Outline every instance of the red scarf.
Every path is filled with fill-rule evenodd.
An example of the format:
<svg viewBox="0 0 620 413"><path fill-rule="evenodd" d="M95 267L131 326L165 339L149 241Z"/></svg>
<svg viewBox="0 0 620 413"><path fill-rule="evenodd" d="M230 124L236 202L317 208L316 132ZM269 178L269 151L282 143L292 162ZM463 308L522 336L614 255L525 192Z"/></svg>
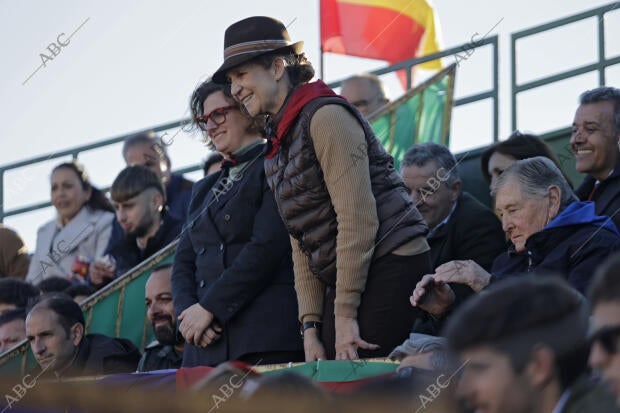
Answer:
<svg viewBox="0 0 620 413"><path fill-rule="evenodd" d="M294 92L285 108L280 121L278 124L275 137L268 137L270 142L271 147L265 158L271 159L279 151L281 139L287 134L290 128L305 105L314 99L320 97L340 97L320 79L315 82L307 83L297 88Z"/></svg>

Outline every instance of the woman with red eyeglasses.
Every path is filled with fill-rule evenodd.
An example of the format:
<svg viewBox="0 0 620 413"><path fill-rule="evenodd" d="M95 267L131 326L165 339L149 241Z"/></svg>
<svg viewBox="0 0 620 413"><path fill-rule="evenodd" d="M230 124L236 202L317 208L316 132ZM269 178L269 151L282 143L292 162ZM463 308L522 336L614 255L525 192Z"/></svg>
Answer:
<svg viewBox="0 0 620 413"><path fill-rule="evenodd" d="M190 104L193 122L205 135L208 146L225 155L221 172L209 175L194 185L187 221L181 236L173 266L172 289L179 332L186 342L182 366L215 365L228 360L240 360L250 364L270 364L304 360L303 345L297 327L297 305L293 282L293 270L289 237L277 210L274 197L266 182L263 164L265 141L261 135L259 121L252 119L230 95L227 87L217 85L209 80L203 83L194 91Z"/></svg>

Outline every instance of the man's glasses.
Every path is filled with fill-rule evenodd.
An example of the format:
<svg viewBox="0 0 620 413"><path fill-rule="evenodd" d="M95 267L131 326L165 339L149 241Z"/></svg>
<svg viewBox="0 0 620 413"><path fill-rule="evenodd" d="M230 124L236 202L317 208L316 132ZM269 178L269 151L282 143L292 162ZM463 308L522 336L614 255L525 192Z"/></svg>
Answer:
<svg viewBox="0 0 620 413"><path fill-rule="evenodd" d="M375 101L380 97L381 97L381 93L379 93L368 99L361 99L350 103L357 108L366 107Z"/></svg>
<svg viewBox="0 0 620 413"><path fill-rule="evenodd" d="M618 352L618 340L620 337L620 325L615 326L605 327L597 331L592 334L589 338L590 344L594 344L595 342L599 342L605 351L609 354L614 354Z"/></svg>
<svg viewBox="0 0 620 413"><path fill-rule="evenodd" d="M204 131L207 131L207 126L209 119L218 126L222 124L226 121L226 116L229 111L238 108L232 104L231 106L222 107L214 110L210 113L196 118L196 122L199 128Z"/></svg>

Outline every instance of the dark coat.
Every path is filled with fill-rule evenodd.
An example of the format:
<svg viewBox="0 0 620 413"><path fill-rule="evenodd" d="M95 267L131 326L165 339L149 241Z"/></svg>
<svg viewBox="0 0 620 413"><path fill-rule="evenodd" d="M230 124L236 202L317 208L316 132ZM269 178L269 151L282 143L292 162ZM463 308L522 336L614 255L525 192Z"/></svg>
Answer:
<svg viewBox="0 0 620 413"><path fill-rule="evenodd" d="M601 182L598 188L594 192L591 201L595 202L595 210L598 215L606 215L611 217L617 228L620 229L620 160L618 160L615 165L614 171L608 178ZM587 175L575 193L581 201L587 201L589 196L593 189L596 181L594 177Z"/></svg>
<svg viewBox="0 0 620 413"><path fill-rule="evenodd" d="M155 340L146 347L137 367L137 372L144 372L157 370L176 369L181 368L182 359L182 355L177 351L173 345L164 345Z"/></svg>
<svg viewBox="0 0 620 413"><path fill-rule="evenodd" d="M137 245L135 235L127 235L119 242L112 247L108 252L116 261L116 268L115 272L117 276L121 275L142 262L175 240L180 234L182 227L182 222L176 218L168 214L164 214L162 223L155 235L147 240L147 244L145 250L140 250Z"/></svg>
<svg viewBox="0 0 620 413"><path fill-rule="evenodd" d="M561 413L618 413L619 410L616 405L614 397L604 385L591 379L584 375L576 380L570 387L570 394Z"/></svg>
<svg viewBox="0 0 620 413"><path fill-rule="evenodd" d="M215 319L224 328L221 338L204 349L185 344L183 366L216 365L224 361L237 359L246 354L274 351L297 351L303 348L299 333L290 241L288 234L278 213L273 195L266 183L262 154L245 164L241 179L224 181L222 172L210 175L195 184L190 204L188 221L181 237L174 262L172 280L175 313L177 318L183 310L198 302L203 307L214 314Z"/></svg>
<svg viewBox="0 0 620 413"><path fill-rule="evenodd" d="M132 342L126 339L109 337L101 334L89 334L84 336L79 345L77 354L72 364L60 373L60 376L65 377L92 376L135 372L140 358L140 352ZM51 371L45 373L45 376L52 376Z"/></svg>
<svg viewBox="0 0 620 413"><path fill-rule="evenodd" d="M525 243L526 252L516 253L513 249L500 255L494 262L492 270L493 276L499 279L528 272L546 273L563 275L575 289L585 294L595 269L607 256L620 247L620 237L613 223L605 216L598 216L594 213L595 208L593 202L573 202L542 230L530 236Z"/></svg>
<svg viewBox="0 0 620 413"><path fill-rule="evenodd" d="M500 222L493 212L465 191L458 198L456 207L447 222L428 235L427 240L431 248L431 256L433 268L437 268L441 264L454 260L473 260L489 272L496 257L506 251L505 235Z"/></svg>

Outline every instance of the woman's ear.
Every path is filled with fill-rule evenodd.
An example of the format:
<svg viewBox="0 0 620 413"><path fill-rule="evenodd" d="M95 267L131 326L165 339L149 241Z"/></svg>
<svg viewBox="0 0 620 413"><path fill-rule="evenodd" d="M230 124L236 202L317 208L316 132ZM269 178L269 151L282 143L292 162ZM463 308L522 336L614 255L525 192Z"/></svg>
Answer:
<svg viewBox="0 0 620 413"><path fill-rule="evenodd" d="M274 75L275 80L278 81L281 79L286 71L286 63L283 57L278 56L276 57L275 57L272 63L272 68Z"/></svg>

